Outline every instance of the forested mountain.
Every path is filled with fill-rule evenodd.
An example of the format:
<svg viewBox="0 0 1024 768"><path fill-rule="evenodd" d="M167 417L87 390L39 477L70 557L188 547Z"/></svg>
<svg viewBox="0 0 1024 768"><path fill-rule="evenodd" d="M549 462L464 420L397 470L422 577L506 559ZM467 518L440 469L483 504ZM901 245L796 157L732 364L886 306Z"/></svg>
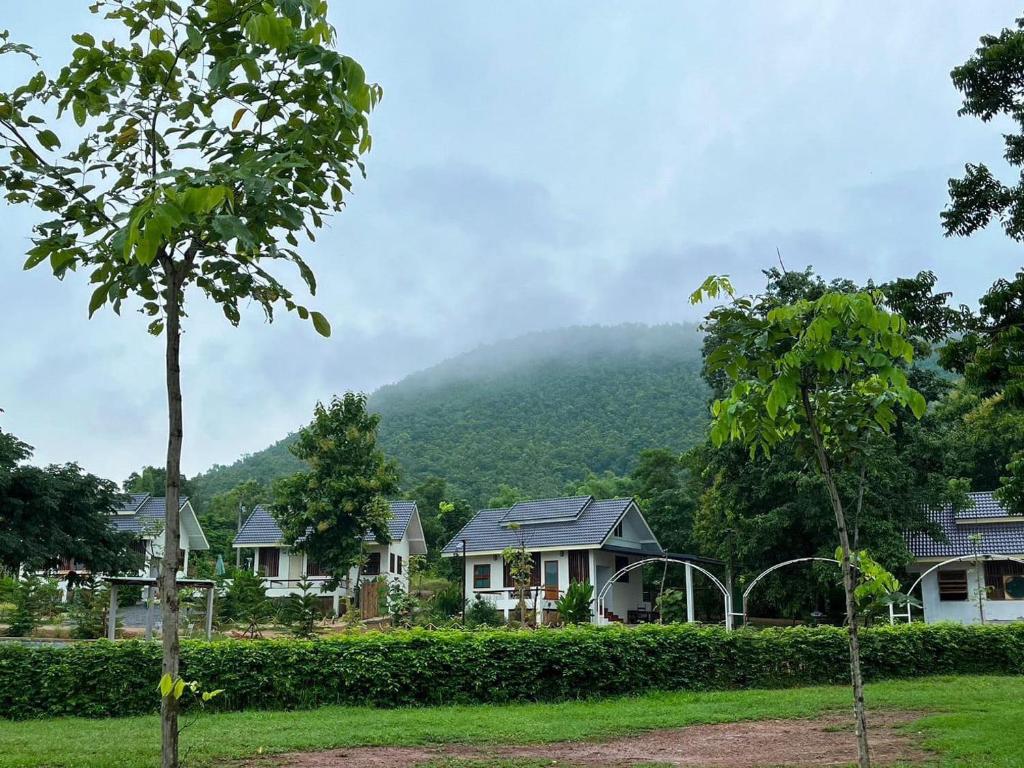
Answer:
<svg viewBox="0 0 1024 768"><path fill-rule="evenodd" d="M476 505L482 504L504 483L532 496L556 495L591 472L624 474L632 469L641 451L655 446L686 450L701 440L706 419L708 389L700 377L701 335L694 325L579 327L533 334L479 348L376 391L370 398L371 409L381 414L380 440L385 451L400 463L405 488L432 476L446 478L454 490ZM299 463L288 451L289 437L229 466L217 466L192 480L201 500L229 490L248 479L267 481L299 469Z"/></svg>

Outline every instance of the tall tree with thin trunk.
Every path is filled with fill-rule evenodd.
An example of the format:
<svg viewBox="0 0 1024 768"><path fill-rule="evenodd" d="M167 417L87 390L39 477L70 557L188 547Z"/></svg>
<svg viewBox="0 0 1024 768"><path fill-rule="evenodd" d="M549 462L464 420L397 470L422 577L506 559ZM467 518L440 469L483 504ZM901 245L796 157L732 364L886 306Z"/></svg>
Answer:
<svg viewBox="0 0 1024 768"><path fill-rule="evenodd" d="M177 677L180 465L183 435L180 347L186 295L194 288L218 304L231 324L240 322L240 303L259 305L270 320L279 304L312 323L319 334L330 335L327 318L301 305L281 281L279 266L292 264L312 293L317 286L312 272L299 253L300 237L311 241L328 214L341 210L354 172L363 172L360 156L371 148L367 117L382 93L367 81L358 62L334 50L335 32L327 20L327 0L97 0L90 9L106 19L109 37L99 41L90 33L75 34L72 59L53 76L40 69L21 87L0 94L0 184L9 203L34 206L43 215L35 228L25 269L47 262L57 278L86 271L93 286L89 316L108 303L118 313L126 302L138 300L154 335L164 334L169 425L166 467L166 548L161 573L164 673ZM177 701L165 694L162 705L163 767L177 766ZM25 55L37 62L32 50L0 31L0 54Z"/></svg>
<svg viewBox="0 0 1024 768"><path fill-rule="evenodd" d="M784 305L767 304L763 297L736 297L728 278L712 276L691 296L693 304L726 296L730 301L710 311L707 322L714 326L719 343L705 362L711 371L722 371L732 386L713 403L711 436L716 446L735 441L748 446L751 457L771 451L784 442L792 441L812 460L824 484L834 516L839 542L849 638L850 667L860 768L870 767L867 726L859 652L856 588L846 507L836 479L841 468L859 466L872 435L892 429L900 409L909 408L919 419L927 408L923 396L908 385L904 367L913 360L913 346L908 339L905 319L884 309L881 292L831 291L814 300L803 299Z"/></svg>

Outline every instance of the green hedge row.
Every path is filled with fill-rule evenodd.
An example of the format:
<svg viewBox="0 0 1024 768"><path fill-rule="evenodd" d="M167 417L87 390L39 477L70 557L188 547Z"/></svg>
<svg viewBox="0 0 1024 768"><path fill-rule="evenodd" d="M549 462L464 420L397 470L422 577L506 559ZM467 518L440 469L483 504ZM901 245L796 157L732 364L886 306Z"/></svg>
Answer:
<svg viewBox="0 0 1024 768"><path fill-rule="evenodd" d="M527 632L493 631L473 632L416 630L346 636L333 640L191 641L182 643L182 674L209 689L223 688L226 693L214 702L222 709L289 708L336 704L388 706L463 703L558 700L652 690L701 690L839 683L849 680L846 632L830 627L727 632L719 628L676 625L636 628L574 628ZM160 650L158 643L100 641L55 648L0 644L0 716L10 718L62 715L117 716L157 711ZM869 679L937 674L1024 673L1024 625L972 627L916 624L865 630L862 634L864 670Z"/></svg>

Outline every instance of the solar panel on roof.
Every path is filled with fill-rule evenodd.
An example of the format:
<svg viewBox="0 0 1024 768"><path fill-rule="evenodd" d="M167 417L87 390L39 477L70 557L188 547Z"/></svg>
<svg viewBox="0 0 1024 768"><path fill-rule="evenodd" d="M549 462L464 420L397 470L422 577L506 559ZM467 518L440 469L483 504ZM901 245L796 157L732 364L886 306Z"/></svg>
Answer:
<svg viewBox="0 0 1024 768"><path fill-rule="evenodd" d="M589 496L574 497L525 501L515 503L501 519L502 524L513 523L529 524L558 521L576 520L593 498Z"/></svg>

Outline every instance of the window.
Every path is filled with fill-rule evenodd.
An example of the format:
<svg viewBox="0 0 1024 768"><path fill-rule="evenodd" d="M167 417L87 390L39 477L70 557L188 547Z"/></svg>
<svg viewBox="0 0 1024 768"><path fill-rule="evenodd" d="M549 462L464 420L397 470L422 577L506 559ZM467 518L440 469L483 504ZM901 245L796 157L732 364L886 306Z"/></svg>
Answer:
<svg viewBox="0 0 1024 768"><path fill-rule="evenodd" d="M987 561L984 565L986 586L990 600L1022 599L1013 594L1013 585L1020 583L1024 574L1024 565L1013 561Z"/></svg>
<svg viewBox="0 0 1024 768"><path fill-rule="evenodd" d="M307 566L306 575L310 577L321 577L327 575L322 566L318 563L307 559Z"/></svg>
<svg viewBox="0 0 1024 768"><path fill-rule="evenodd" d="M629 564L629 558L625 556L615 556L615 572L617 572ZM625 573L618 578L616 582L623 583L629 583L630 579L630 573Z"/></svg>
<svg viewBox="0 0 1024 768"><path fill-rule="evenodd" d="M473 585L474 589L489 589L491 585L491 568L490 564L475 564L473 567Z"/></svg>
<svg viewBox="0 0 1024 768"><path fill-rule="evenodd" d="M280 560L280 548L259 548L259 575L269 578L275 578L279 576Z"/></svg>
<svg viewBox="0 0 1024 768"><path fill-rule="evenodd" d="M367 561L363 572L367 575L380 575L381 556L380 552L372 552L367 554Z"/></svg>
<svg viewBox="0 0 1024 768"><path fill-rule="evenodd" d="M396 558L394 553L389 553L389 573L396 573Z"/></svg>
<svg viewBox="0 0 1024 768"><path fill-rule="evenodd" d="M570 582L586 583L590 583L589 562L589 554L587 550L571 550L568 554L568 570Z"/></svg>
<svg viewBox="0 0 1024 768"><path fill-rule="evenodd" d="M544 561L544 579L545 599L550 600L558 600L559 575L559 562L555 560Z"/></svg>
<svg viewBox="0 0 1024 768"><path fill-rule="evenodd" d="M964 601L968 599L968 591L967 570L954 570L952 571L938 571L938 581L939 597L940 601Z"/></svg>
<svg viewBox="0 0 1024 768"><path fill-rule="evenodd" d="M617 523L613 530L612 535L614 537L623 538L623 524L621 520L619 523Z"/></svg>
<svg viewBox="0 0 1024 768"><path fill-rule="evenodd" d="M397 569L396 573L401 575L403 571L403 560L402 556L397 556L396 561L397 559Z"/></svg>

